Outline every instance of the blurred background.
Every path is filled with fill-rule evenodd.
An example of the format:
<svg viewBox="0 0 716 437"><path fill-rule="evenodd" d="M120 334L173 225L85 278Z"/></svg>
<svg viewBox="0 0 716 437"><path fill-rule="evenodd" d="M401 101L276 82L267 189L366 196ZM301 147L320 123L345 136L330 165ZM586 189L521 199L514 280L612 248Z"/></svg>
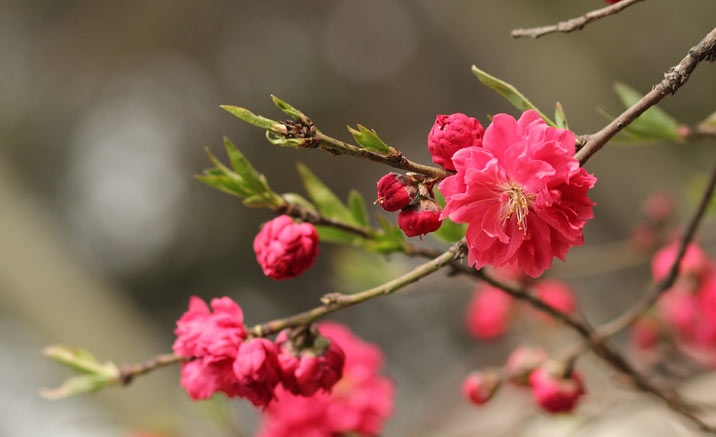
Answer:
<svg viewBox="0 0 716 437"><path fill-rule="evenodd" d="M403 272L416 261L394 256L388 268L369 263L358 273L344 267L356 254L324 244L315 268L291 282L277 282L262 276L250 245L261 223L271 218L269 211L247 209L236 199L204 186L192 177L209 166L204 147L223 157L222 135L230 137L279 192L302 191L294 163L302 160L342 196L354 187L372 201L377 179L388 170L378 165L314 151L279 150L266 142L263 133L220 110L221 103L243 106L270 117L282 119L268 96L275 94L310 115L322 131L348 141L345 125L363 123L417 162L431 162L424 141L437 113L465 112L487 124L487 114L517 111L472 76L472 64L515 85L549 115L557 100L563 104L573 131L591 133L606 124L598 107L616 115L622 108L611 87L618 80L645 93L715 25L716 1L650 0L575 33L514 41L509 34L512 28L551 24L605 5L599 0L510 1L348 0L289 2L158 0L151 1L0 0L0 330L0 436L126 436L132 430L153 430L175 435L253 435L258 418L243 402L190 404L178 385L177 367L144 376L127 388L52 403L38 397L38 388L57 385L71 374L40 355L43 345L61 343L86 347L102 359L131 364L171 350L174 325L192 294L207 298L229 295L241 304L251 325L312 307L328 291L356 291L387 275ZM541 330L537 339L520 331L500 342L476 342L464 330L463 314L474 284L439 273L413 286L418 292L379 300L336 315L366 340L379 344L386 353L386 371L397 383L396 412L385 435L505 435L504 427L540 418L526 396L507 397L486 413L467 406L459 395L459 384L469 368L501 363L509 349L527 340L562 345L572 337L556 328ZM692 208L685 188L709 168L713 143L640 147L608 146L586 165L600 179L593 193L596 217L586 229L587 246L572 251L569 264L558 263L550 274L568 279L578 290L584 310L594 323L610 318L648 286L648 259L625 252L623 243L639 219L638 205L653 191L665 191L677 197L682 221ZM701 65L684 88L661 106L682 122L693 125L715 110L716 92L714 65ZM591 373L597 382L590 411L603 412L609 398L609 371L597 363ZM707 224L702 237L714 236L712 224Z"/></svg>

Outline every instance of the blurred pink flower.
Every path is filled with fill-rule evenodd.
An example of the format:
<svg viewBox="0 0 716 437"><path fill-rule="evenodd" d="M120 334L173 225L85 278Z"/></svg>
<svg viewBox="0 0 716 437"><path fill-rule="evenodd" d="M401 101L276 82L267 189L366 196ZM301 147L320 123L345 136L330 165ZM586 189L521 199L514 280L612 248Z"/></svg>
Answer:
<svg viewBox="0 0 716 437"><path fill-rule="evenodd" d="M561 312L570 314L574 312L576 308L576 299L573 289L567 284L562 281L551 279L537 281L534 286L535 293L542 301ZM538 317L544 320L552 321L553 319L542 311L535 311Z"/></svg>
<svg viewBox="0 0 716 437"><path fill-rule="evenodd" d="M499 266L516 263L528 276L537 277L550 267L554 256L563 260L570 247L583 244L583 229L587 220L593 217L593 203L586 193L595 184L596 178L585 171L573 156L575 152L575 137L573 132L548 126L536 111L528 110L517 120L507 114L496 114L483 135L482 147L467 147L456 152L452 159L457 173L444 179L438 187L446 199L446 205L442 215L458 223L467 223L468 263L479 269L488 265Z"/></svg>
<svg viewBox="0 0 716 437"><path fill-rule="evenodd" d="M585 391L581 376L577 372L573 372L568 376L560 375L543 365L530 374L530 383L532 387L532 394L537 404L544 410L551 413L565 413L570 412L575 408L580 397L585 394Z"/></svg>
<svg viewBox="0 0 716 437"><path fill-rule="evenodd" d="M696 243L690 243L687 247L683 257L679 265L679 276L686 276L690 275L699 277L705 272L709 265L707 256L701 248ZM654 256L651 264L653 281L657 282L666 277L677 256L679 244L678 242L674 242L658 251Z"/></svg>
<svg viewBox="0 0 716 437"><path fill-rule="evenodd" d="M509 295L503 291L491 285L477 284L473 298L469 304L467 310L466 321L468 332L477 339L493 339L502 335L506 330L508 326L510 314L514 304L514 299Z"/></svg>
<svg viewBox="0 0 716 437"><path fill-rule="evenodd" d="M273 342L264 338L256 338L243 342L239 349L236 359L233 364L233 370L241 387L241 396L247 398L254 406L265 407L274 397L274 389L280 381L280 370L276 348Z"/></svg>
<svg viewBox="0 0 716 437"><path fill-rule="evenodd" d="M294 278L302 273L313 265L319 251L318 240L318 235L313 225L309 223L295 223L292 218L287 215L281 215L266 223L254 239L253 246L257 260L265 275L278 280Z"/></svg>
<svg viewBox="0 0 716 437"><path fill-rule="evenodd" d="M239 305L227 297L211 299L212 313L202 299L195 296L190 298L189 310L183 314L177 322L175 333L177 337L172 348L177 355L194 360L182 363L181 384L192 399L208 399L217 391L223 392L229 396L239 396L241 391L232 369L233 363L237 355L239 348L246 337L246 331L243 321L243 313Z"/></svg>
<svg viewBox="0 0 716 437"><path fill-rule="evenodd" d="M289 330L284 330L278 335L276 342L279 352L279 360L284 388L294 394L304 396L311 396L319 390L328 392L342 377L345 360L345 354L343 350L337 343L322 336L310 339L311 346L294 345L289 338Z"/></svg>
<svg viewBox="0 0 716 437"><path fill-rule="evenodd" d="M348 434L367 436L379 435L385 420L392 414L394 386L392 381L377 372L382 365L382 353L377 347L359 339L345 327L336 323L324 322L319 325L319 332L340 346L345 352L345 364L342 378L330 392L318 391L311 397L296 396L279 386L275 393L277 400L273 402L265 409L260 435L264 437L288 437L292 436L329 437Z"/></svg>
<svg viewBox="0 0 716 437"><path fill-rule="evenodd" d="M465 379L462 386L462 393L465 398L473 404L480 405L487 403L495 394L501 384L501 378L498 372L490 369L471 372Z"/></svg>

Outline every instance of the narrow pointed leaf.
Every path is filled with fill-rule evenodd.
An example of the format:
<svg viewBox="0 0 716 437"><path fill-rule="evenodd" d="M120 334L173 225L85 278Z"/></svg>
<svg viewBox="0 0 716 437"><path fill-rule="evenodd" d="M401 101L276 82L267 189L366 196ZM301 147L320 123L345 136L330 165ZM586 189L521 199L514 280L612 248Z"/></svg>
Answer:
<svg viewBox="0 0 716 437"><path fill-rule="evenodd" d="M247 189L255 194L260 194L268 190L268 187L261 176L251 164L232 142L228 138L224 137L224 143L227 154L234 170L243 180Z"/></svg>
<svg viewBox="0 0 716 437"><path fill-rule="evenodd" d="M368 226L368 217L366 205L363 197L359 192L355 190L350 190L348 197L348 205L351 212L353 218L356 223L361 226Z"/></svg>
<svg viewBox="0 0 716 437"><path fill-rule="evenodd" d="M267 118L256 114L245 108L229 105L221 105L220 107L236 117L248 123L266 130L279 133L283 125L282 123Z"/></svg>
<svg viewBox="0 0 716 437"><path fill-rule="evenodd" d="M337 244L342 244L354 246L362 246L365 240L360 236L354 233L329 226L319 225L315 227L319 235L319 239L322 243L325 242Z"/></svg>
<svg viewBox="0 0 716 437"><path fill-rule="evenodd" d="M364 148L370 150L384 154L392 153L392 148L386 144L380 139L375 131L359 124L357 124L358 130L353 129L349 125L347 128L358 144Z"/></svg>
<svg viewBox="0 0 716 437"><path fill-rule="evenodd" d="M303 182L305 188L309 196L318 208L319 212L325 217L341 221L352 224L357 224L353 219L351 212L335 194L309 169L304 164L298 163L298 170Z"/></svg>
<svg viewBox="0 0 716 437"><path fill-rule="evenodd" d="M98 361L90 352L81 348L71 347L60 345L47 346L43 351L44 355L54 360L85 373L95 374L103 371L103 364Z"/></svg>
<svg viewBox="0 0 716 437"><path fill-rule="evenodd" d="M68 378L63 384L56 388L52 389L40 389L40 395L47 399L53 400L65 398L80 394L95 392L109 385L110 381L105 375L97 374L84 374Z"/></svg>
<svg viewBox="0 0 716 437"><path fill-rule="evenodd" d="M565 112L560 102L557 101L555 111L555 122L557 127L565 129L569 129L569 128Z"/></svg>
<svg viewBox="0 0 716 437"><path fill-rule="evenodd" d="M296 120L305 122L310 119L302 112L281 99L273 95L271 95L273 102L277 108L292 118Z"/></svg>
<svg viewBox="0 0 716 437"><path fill-rule="evenodd" d="M250 194L242 188L235 178L223 175L210 175L195 175L195 178L204 183L225 193L242 198L249 196Z"/></svg>
<svg viewBox="0 0 716 437"><path fill-rule="evenodd" d="M502 96L511 103L514 107L523 112L529 109L532 109L538 112L543 119L551 126L556 127L556 123L551 120L543 113L512 85L487 73L473 65L472 70L476 77L485 85Z"/></svg>
<svg viewBox="0 0 716 437"><path fill-rule="evenodd" d="M663 110L657 106L652 106L643 113L620 133L617 139L639 142L648 141L665 141L678 139L678 134L679 122ZM615 83L614 90L626 108L630 107L642 98L642 94L624 83Z"/></svg>

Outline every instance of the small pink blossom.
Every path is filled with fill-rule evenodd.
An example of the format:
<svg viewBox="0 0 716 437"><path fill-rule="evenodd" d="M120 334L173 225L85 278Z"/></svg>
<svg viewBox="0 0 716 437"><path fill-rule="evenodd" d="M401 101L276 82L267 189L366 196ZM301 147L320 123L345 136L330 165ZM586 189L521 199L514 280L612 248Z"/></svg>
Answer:
<svg viewBox="0 0 716 437"><path fill-rule="evenodd" d="M532 387L532 394L537 404L544 410L550 413L564 413L571 412L576 406L578 401L585 392L581 376L577 372L572 372L571 375L560 375L561 370L553 369L548 365L544 365L534 371L530 376L530 383Z"/></svg>
<svg viewBox="0 0 716 437"><path fill-rule="evenodd" d="M243 321L243 313L239 305L227 297L212 299L211 304L212 312L203 300L195 296L190 299L189 309L179 318L175 331L176 339L172 348L177 355L194 359L182 364L181 385L185 388L192 399L208 399L216 392L222 392L231 397L240 395L240 388L232 369L233 362L241 345L246 337L246 331Z"/></svg>
<svg viewBox="0 0 716 437"><path fill-rule="evenodd" d="M573 289L568 285L562 281L551 279L537 281L534 287L537 297L547 304L563 313L572 314L576 308L576 301ZM542 319L551 321L554 319L539 310L536 314Z"/></svg>
<svg viewBox="0 0 716 437"><path fill-rule="evenodd" d="M497 371L490 369L471 372L465 379L462 386L462 393L465 398L472 403L478 405L482 405L488 402L496 393L501 383L501 377Z"/></svg>
<svg viewBox="0 0 716 437"><path fill-rule="evenodd" d="M575 158L575 137L573 132L548 126L535 110L528 110L517 120L507 114L497 114L485 131L481 147L466 147L456 152L452 158L457 173L444 179L438 187L446 199L446 205L442 215L458 223L467 223L468 263L479 269L488 265L499 266L517 264L528 276L537 277L550 267L554 257L563 260L570 247L583 244L583 227L593 216L593 204L586 192L595 185L596 178L586 172Z"/></svg>
<svg viewBox="0 0 716 437"><path fill-rule="evenodd" d="M417 204L402 210L398 216L398 226L408 237L412 237L430 233L439 229L442 223L440 206L433 200L429 199L421 199Z"/></svg>
<svg viewBox="0 0 716 437"><path fill-rule="evenodd" d="M246 341L240 346L236 359L233 364L233 370L242 389L241 396L247 398L254 406L265 407L273 398L274 389L280 381L280 370L275 344L266 338L257 338Z"/></svg>
<svg viewBox="0 0 716 437"><path fill-rule="evenodd" d="M429 150L432 156L433 162L448 170L455 170L452 160L452 156L460 149L468 147L477 147L481 146L484 129L480 122L476 119L461 113L456 113L448 115L437 115L435 122L428 135L427 141Z"/></svg>
<svg viewBox="0 0 716 437"><path fill-rule="evenodd" d="M313 225L309 223L295 223L288 215L282 215L264 224L264 225L255 238L253 245L257 260L265 275L278 280L293 278L299 275L312 266L319 252L318 235Z"/></svg>
<svg viewBox="0 0 716 437"><path fill-rule="evenodd" d="M279 351L279 360L284 388L294 394L304 396L311 396L319 390L328 391L342 378L345 356L343 349L337 343L317 334L314 338L313 333L307 332L302 340L304 344L294 344L289 337L289 330L283 330L276 339Z"/></svg>
<svg viewBox="0 0 716 437"><path fill-rule="evenodd" d="M662 334L662 328L657 320L653 316L646 314L637 319L635 323L631 326L630 335L631 343L636 349L641 351L653 349L658 343Z"/></svg>
<svg viewBox="0 0 716 437"><path fill-rule="evenodd" d="M404 175L396 173L388 173L381 178L377 184L377 202L385 211L397 211L407 207L416 199L418 192L417 187Z"/></svg>
<svg viewBox="0 0 716 437"><path fill-rule="evenodd" d="M520 385L528 385L530 374L544 362L549 357L544 349L531 347L526 347L522 346L517 348L511 352L506 361L505 365L505 369L508 379L513 382Z"/></svg>
<svg viewBox="0 0 716 437"><path fill-rule="evenodd" d="M700 276L705 272L709 265L707 256L701 248L696 243L690 243L687 247L683 257L679 265L679 276ZM652 276L655 282L662 280L668 273L677 256L679 246L679 242L674 242L663 248L655 254L652 260Z"/></svg>
<svg viewBox="0 0 716 437"><path fill-rule="evenodd" d="M469 333L476 338L481 339L493 339L503 335L508 326L510 314L514 305L514 299L502 290L492 286L479 284L476 288L473 298L468 306L466 318L467 328Z"/></svg>
<svg viewBox="0 0 716 437"><path fill-rule="evenodd" d="M644 211L649 218L654 221L663 221L669 218L674 213L675 207L675 201L673 197L666 193L654 193L647 198L643 207Z"/></svg>
<svg viewBox="0 0 716 437"><path fill-rule="evenodd" d="M260 436L265 437L315 436L326 437L338 435L349 435L372 436L379 435L384 422L393 412L394 383L378 373L382 363L382 353L377 347L361 340L345 327L336 323L324 322L319 325L320 333L340 346L345 351L345 364L342 378L330 392L318 391L310 397L296 396L279 386L275 391L276 399L265 409Z"/></svg>

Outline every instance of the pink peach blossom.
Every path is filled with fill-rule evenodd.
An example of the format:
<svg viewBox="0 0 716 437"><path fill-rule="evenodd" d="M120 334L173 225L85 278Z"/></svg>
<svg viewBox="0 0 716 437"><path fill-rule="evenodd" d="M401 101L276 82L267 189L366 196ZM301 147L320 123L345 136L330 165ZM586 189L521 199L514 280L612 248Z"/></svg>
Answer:
<svg viewBox="0 0 716 437"><path fill-rule="evenodd" d="M302 273L313 265L319 251L317 231L311 223L295 223L292 218L286 215L282 215L266 223L254 239L253 246L257 260L265 275L278 280L294 278Z"/></svg>
<svg viewBox="0 0 716 437"><path fill-rule="evenodd" d="M458 150L452 158L457 173L443 180L438 187L447 200L442 217L448 217L458 223L467 223L468 263L479 269L488 265L499 266L517 264L528 276L537 277L550 267L554 257L563 260L570 247L583 244L583 227L593 216L593 204L586 192L595 185L596 178L581 167L575 157L575 137L573 132L548 126L536 111L528 110L517 120L507 114L496 114L484 133L481 147L469 147Z"/></svg>

